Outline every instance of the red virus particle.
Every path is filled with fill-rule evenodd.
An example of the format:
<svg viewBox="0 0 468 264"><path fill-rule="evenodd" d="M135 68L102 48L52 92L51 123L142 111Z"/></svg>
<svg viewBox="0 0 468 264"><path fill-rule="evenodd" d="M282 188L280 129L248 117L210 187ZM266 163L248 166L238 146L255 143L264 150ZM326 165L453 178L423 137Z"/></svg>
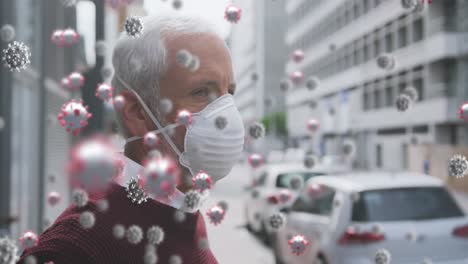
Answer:
<svg viewBox="0 0 468 264"><path fill-rule="evenodd" d="M97 86L95 96L104 101L107 101L111 99L113 95L113 87L108 84L104 83L102 83Z"/></svg>
<svg viewBox="0 0 468 264"><path fill-rule="evenodd" d="M144 167L139 175L139 180L138 184L152 197L156 199L162 199L167 198L173 194L179 182L180 178L180 171L176 163L172 159L165 157L158 157L156 156L144 162Z"/></svg>
<svg viewBox="0 0 468 264"><path fill-rule="evenodd" d="M468 102L466 102L461 105L460 104L459 111L459 119L464 121L467 122L468 122Z"/></svg>
<svg viewBox="0 0 468 264"><path fill-rule="evenodd" d="M181 125L188 126L192 123L192 113L186 110L180 110L177 116L176 122Z"/></svg>
<svg viewBox="0 0 468 264"><path fill-rule="evenodd" d="M302 235L294 235L288 242L288 243L293 254L297 255L298 256L304 253L305 250L309 244L309 241Z"/></svg>
<svg viewBox="0 0 468 264"><path fill-rule="evenodd" d="M225 214L225 212L220 206L216 205L212 207L206 212L206 213L211 223L215 225L215 226L221 223L224 218Z"/></svg>
<svg viewBox="0 0 468 264"><path fill-rule="evenodd" d="M292 60L297 63L301 62L304 58L305 56L304 52L300 49L298 49L294 51L292 55Z"/></svg>
<svg viewBox="0 0 468 264"><path fill-rule="evenodd" d="M147 132L149 133L146 133L143 139L144 145L150 149L154 149L158 146L159 142L159 137L155 134L157 133L151 132Z"/></svg>
<svg viewBox="0 0 468 264"><path fill-rule="evenodd" d="M296 85L297 85L303 82L304 78L304 74L300 71L293 71L295 72L291 73L290 78L292 82Z"/></svg>
<svg viewBox="0 0 468 264"><path fill-rule="evenodd" d="M71 46L74 44L78 43L79 39L79 34L73 29L70 28L63 30L63 45L67 46Z"/></svg>
<svg viewBox="0 0 468 264"><path fill-rule="evenodd" d="M60 83L62 88L66 90L71 90L71 86L70 81L68 77L63 77L65 78L62 78Z"/></svg>
<svg viewBox="0 0 468 264"><path fill-rule="evenodd" d="M313 133L314 133L319 129L320 125L319 121L318 121L315 119L311 119L309 120L308 120L306 125L308 130Z"/></svg>
<svg viewBox="0 0 468 264"><path fill-rule="evenodd" d="M263 157L259 154L253 153L255 154L251 154L248 158L248 162L249 164L252 168L256 168L262 165L264 161Z"/></svg>
<svg viewBox="0 0 468 264"><path fill-rule="evenodd" d="M48 202L51 206L55 206L57 204L61 201L61 197L60 193L53 191L48 194L47 200Z"/></svg>
<svg viewBox="0 0 468 264"><path fill-rule="evenodd" d="M36 246L37 246L38 242L38 235L31 231L26 231L20 238L20 243L22 247L26 249L29 248Z"/></svg>
<svg viewBox="0 0 468 264"><path fill-rule="evenodd" d="M225 12L225 19L230 22L232 23L236 23L240 20L242 12L242 11L240 8L233 5L230 5L226 7Z"/></svg>
<svg viewBox="0 0 468 264"><path fill-rule="evenodd" d="M58 29L54 31L51 36L51 43L60 46L64 46L64 42L63 31L64 30Z"/></svg>
<svg viewBox="0 0 468 264"><path fill-rule="evenodd" d="M205 190L209 190L212 188L213 182L211 176L206 173L207 172L201 171L193 177L192 180L193 185L194 189L199 190L197 191L204 192Z"/></svg>
<svg viewBox="0 0 468 264"><path fill-rule="evenodd" d="M125 104L125 98L121 95L119 95L114 98L113 99L113 103L114 109L116 109L118 111L122 110Z"/></svg>
<svg viewBox="0 0 468 264"><path fill-rule="evenodd" d="M92 117L92 114L88 112L88 107L83 105L82 99L78 102L74 100L72 100L62 105L60 112L57 117L61 125L66 128L66 132L70 132L74 135L78 135L83 128L87 126L88 122L88 119Z"/></svg>
<svg viewBox="0 0 468 264"><path fill-rule="evenodd" d="M284 203L286 203L291 200L292 196L291 191L287 190L281 190L278 195L279 202Z"/></svg>
<svg viewBox="0 0 468 264"><path fill-rule="evenodd" d="M312 198L318 197L320 193L322 190L321 185L320 185L316 183L312 183L307 186L307 194Z"/></svg>

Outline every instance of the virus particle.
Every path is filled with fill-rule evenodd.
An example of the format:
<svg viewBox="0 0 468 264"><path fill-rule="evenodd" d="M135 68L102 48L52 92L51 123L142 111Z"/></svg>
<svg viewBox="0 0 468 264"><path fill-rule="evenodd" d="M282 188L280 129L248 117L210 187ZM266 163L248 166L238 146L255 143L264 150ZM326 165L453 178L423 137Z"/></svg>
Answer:
<svg viewBox="0 0 468 264"><path fill-rule="evenodd" d="M69 28L64 30L62 35L63 37L63 45L68 46L78 43L79 39L79 34L73 29Z"/></svg>
<svg viewBox="0 0 468 264"><path fill-rule="evenodd" d="M78 101L72 100L62 105L61 112L57 116L58 120L62 127L65 127L67 132L71 132L75 136L79 134L82 129L88 125L88 119L92 117L92 114L88 112L88 107L83 105L82 100Z"/></svg>
<svg viewBox="0 0 468 264"><path fill-rule="evenodd" d="M209 190L212 188L213 182L211 176L206 173L207 172L201 171L199 173L195 175L192 179L193 188L201 192L204 192L205 190Z"/></svg>
<svg viewBox="0 0 468 264"><path fill-rule="evenodd" d="M164 98L160 100L160 104L159 108L162 114L167 114L171 112L173 108L173 104L171 100L166 98Z"/></svg>
<svg viewBox="0 0 468 264"><path fill-rule="evenodd" d="M312 91L313 90L317 88L320 84L320 80L316 77L314 76L312 76L308 78L305 83L306 88Z"/></svg>
<svg viewBox="0 0 468 264"><path fill-rule="evenodd" d="M143 258L144 264L156 264L158 262L158 258L155 252L153 251L146 251Z"/></svg>
<svg viewBox="0 0 468 264"><path fill-rule="evenodd" d="M81 213L78 220L82 228L86 229L90 229L94 226L95 222L96 221L95 216L92 212L88 211L84 211L86 212Z"/></svg>
<svg viewBox="0 0 468 264"><path fill-rule="evenodd" d="M125 228L124 226L120 224L115 224L117 225L114 225L113 229L112 229L114 237L117 239L122 239L125 235Z"/></svg>
<svg viewBox="0 0 468 264"><path fill-rule="evenodd" d="M238 22L240 19L242 14L242 10L240 8L233 5L230 5L226 7L225 12L225 18L228 22L233 23L238 23Z"/></svg>
<svg viewBox="0 0 468 264"><path fill-rule="evenodd" d="M350 157L351 157L355 154L356 150L356 145L354 141L348 139L344 141L342 147L342 152L345 156Z"/></svg>
<svg viewBox="0 0 468 264"><path fill-rule="evenodd" d="M114 109L118 110L116 111L121 111L123 108L125 104L125 98L121 95L119 95L114 98L113 99L113 103Z"/></svg>
<svg viewBox="0 0 468 264"><path fill-rule="evenodd" d="M76 91L80 89L84 84L85 80L82 74L77 72L73 72L67 77L69 81L69 87L72 91Z"/></svg>
<svg viewBox="0 0 468 264"><path fill-rule="evenodd" d="M189 209L193 210L197 209L200 205L201 201L201 194L197 191L192 191L194 190L187 192L184 199L184 203L185 207L189 208Z"/></svg>
<svg viewBox="0 0 468 264"><path fill-rule="evenodd" d="M254 153L254 154L249 155L248 160L249 165L253 168L256 168L263 164L264 160L262 156L259 154Z"/></svg>
<svg viewBox="0 0 468 264"><path fill-rule="evenodd" d="M251 78L252 81L255 82L259 79L257 78L259 78L257 73L252 73Z"/></svg>
<svg viewBox="0 0 468 264"><path fill-rule="evenodd" d="M212 224L216 225L215 226L219 224L223 221L225 214L225 212L220 206L216 205L212 207L206 212L206 214Z"/></svg>
<svg viewBox="0 0 468 264"><path fill-rule="evenodd" d="M64 46L64 37L63 35L64 31L60 29L56 29L58 30L54 30L51 35L51 43L55 45L62 46Z"/></svg>
<svg viewBox="0 0 468 264"><path fill-rule="evenodd" d="M302 83L304 79L304 75L303 72L299 71L295 71L290 74L290 78L293 83L293 84L298 85Z"/></svg>
<svg viewBox="0 0 468 264"><path fill-rule="evenodd" d="M265 128L263 124L258 122L255 122L249 126L249 131L248 129L249 134L253 139L257 139L261 138L265 136Z"/></svg>
<svg viewBox="0 0 468 264"><path fill-rule="evenodd" d="M404 94L399 94L401 95L398 95L396 100L395 103L396 107L399 112L403 112L408 110L410 108L412 101L410 97L408 95Z"/></svg>
<svg viewBox="0 0 468 264"><path fill-rule="evenodd" d="M140 243L143 238L143 233L142 229L139 226L135 225L131 225L126 231L125 235L129 243L136 245L136 244Z"/></svg>
<svg viewBox="0 0 468 264"><path fill-rule="evenodd" d="M192 113L186 110L180 110L177 116L176 123L180 125L189 126L192 122Z"/></svg>
<svg viewBox="0 0 468 264"><path fill-rule="evenodd" d="M120 8L127 5L131 4L134 0L106 0L106 2L111 8L116 9Z"/></svg>
<svg viewBox="0 0 468 264"><path fill-rule="evenodd" d="M177 10L181 9L183 4L182 0L174 0L172 3L173 8L176 10Z"/></svg>
<svg viewBox="0 0 468 264"><path fill-rule="evenodd" d="M149 132L147 133L146 133L143 139L144 145L150 149L153 149L157 147L159 143L159 138L156 134L155 132Z"/></svg>
<svg viewBox="0 0 468 264"><path fill-rule="evenodd" d="M18 249L14 241L10 239L7 237L2 237L4 238L0 238L0 263L5 264L9 264L16 263L17 257L16 257Z"/></svg>
<svg viewBox="0 0 468 264"><path fill-rule="evenodd" d="M66 7L71 7L76 5L77 1L78 0L60 0L62 5Z"/></svg>
<svg viewBox="0 0 468 264"><path fill-rule="evenodd" d="M311 133L315 133L319 129L320 125L319 121L315 119L309 119L306 124L307 128Z"/></svg>
<svg viewBox="0 0 468 264"><path fill-rule="evenodd" d="M309 169L315 167L318 163L318 157L316 155L312 154L306 154L304 158L304 166Z"/></svg>
<svg viewBox="0 0 468 264"><path fill-rule="evenodd" d="M190 62L192 59L192 54L187 50L183 49L178 51L177 51L175 59L177 63L178 64L183 67L186 68L187 68L190 63Z"/></svg>
<svg viewBox="0 0 468 264"><path fill-rule="evenodd" d="M126 188L127 196L133 203L141 204L142 203L147 202L148 196L146 192L144 190L139 184L139 180L132 177L127 184Z"/></svg>
<svg viewBox="0 0 468 264"><path fill-rule="evenodd" d="M37 246L38 242L38 235L31 231L26 231L20 238L20 243L22 247L26 249L29 248L36 246Z"/></svg>
<svg viewBox="0 0 468 264"><path fill-rule="evenodd" d="M112 75L113 73L113 69L111 67L105 66L100 70L100 73L103 79L105 80L109 79Z"/></svg>
<svg viewBox="0 0 468 264"><path fill-rule="evenodd" d="M68 77L64 77L63 79L62 77L60 84L63 89L67 90L71 90L71 86L70 81Z"/></svg>
<svg viewBox="0 0 468 264"><path fill-rule="evenodd" d="M411 86L407 86L402 92L402 93L407 95L411 98L412 102L414 102L418 101L419 97L419 94L416 88L415 88Z"/></svg>
<svg viewBox="0 0 468 264"><path fill-rule="evenodd" d="M392 70L395 68L396 64L395 59L392 55L388 54L382 54L378 56L376 60L377 64L378 67L382 69L388 70Z"/></svg>
<svg viewBox="0 0 468 264"><path fill-rule="evenodd" d="M282 92L286 92L290 89L291 85L291 83L289 79L284 79L280 81L280 89Z"/></svg>
<svg viewBox="0 0 468 264"><path fill-rule="evenodd" d="M377 251L374 258L375 264L390 264L391 260L391 256L389 252L385 249L381 249Z"/></svg>
<svg viewBox="0 0 468 264"><path fill-rule="evenodd" d="M126 19L125 26L124 26L128 36L135 38L139 37L143 34L144 28L143 22L140 17L132 16Z"/></svg>
<svg viewBox="0 0 468 264"><path fill-rule="evenodd" d="M49 205L54 206L61 201L61 197L60 193L53 191L48 194L47 200L49 204Z"/></svg>
<svg viewBox="0 0 468 264"><path fill-rule="evenodd" d="M302 254L304 254L303 253L309 244L309 241L302 235L294 235L288 242L288 243L293 254L297 255L298 256Z"/></svg>
<svg viewBox="0 0 468 264"><path fill-rule="evenodd" d="M13 26L8 24L4 24L0 29L0 39L5 42L10 42L14 39L16 34Z"/></svg>
<svg viewBox="0 0 468 264"><path fill-rule="evenodd" d="M75 189L72 194L72 203L76 205L78 207L83 207L88 203L89 199L88 193L85 190L81 189Z"/></svg>
<svg viewBox="0 0 468 264"><path fill-rule="evenodd" d="M15 70L19 72L22 70L26 69L26 67L30 62L30 58L31 54L28 46L21 42L14 41L8 44L7 48L3 50L3 55L2 60L5 66L9 68L11 72Z"/></svg>
<svg viewBox="0 0 468 264"><path fill-rule="evenodd" d="M464 121L467 122L468 122L468 102L466 102L461 105L460 105L458 113L459 113L459 119Z"/></svg>
<svg viewBox="0 0 468 264"><path fill-rule="evenodd" d="M448 164L448 168L449 176L453 177L460 178L464 177L464 175L468 174L468 161L465 156L457 154L451 157Z"/></svg>
<svg viewBox="0 0 468 264"><path fill-rule="evenodd" d="M113 95L113 87L108 84L104 83L98 84L95 95L97 97L103 101L107 101L111 99Z"/></svg>
<svg viewBox="0 0 468 264"><path fill-rule="evenodd" d="M73 147L70 153L69 161L66 168L69 175L70 182L72 186L82 188L89 192L105 191L111 182L119 176L123 168L123 164L113 146L106 138L94 137L82 141Z"/></svg>
<svg viewBox="0 0 468 264"><path fill-rule="evenodd" d="M177 210L174 214L174 221L178 223L181 223L185 221L186 217L185 213L183 211Z"/></svg>
<svg viewBox="0 0 468 264"><path fill-rule="evenodd" d="M322 190L321 185L316 183L312 183L307 185L307 196L308 194L309 198L313 198L318 197Z"/></svg>
<svg viewBox="0 0 468 264"><path fill-rule="evenodd" d="M229 207L227 202L225 201L220 201L216 204L223 209L225 211L227 211Z"/></svg>
<svg viewBox="0 0 468 264"><path fill-rule="evenodd" d="M152 244L153 245L159 245L164 239L164 232L162 228L158 226L151 226L147 231L147 237L148 243Z"/></svg>
<svg viewBox="0 0 468 264"><path fill-rule="evenodd" d="M193 55L191 59L187 68L188 70L192 72L196 72L199 69L200 65L200 60L197 56Z"/></svg>
<svg viewBox="0 0 468 264"><path fill-rule="evenodd" d="M105 199L101 199L96 202L96 206L99 212L106 212L108 210L109 206L109 202Z"/></svg>
<svg viewBox="0 0 468 264"><path fill-rule="evenodd" d="M291 192L289 190L285 189L283 190L281 190L278 194L278 196L279 202L284 203L286 203L291 200L292 196Z"/></svg>
<svg viewBox="0 0 468 264"><path fill-rule="evenodd" d="M288 187L292 190L297 191L303 188L304 182L304 180L302 176L300 175L292 175L289 180Z"/></svg>
<svg viewBox="0 0 468 264"><path fill-rule="evenodd" d="M273 231L277 231L285 226L286 220L286 216L285 218L284 214L277 212L279 213L274 213L268 218L267 223L268 227Z"/></svg>
<svg viewBox="0 0 468 264"><path fill-rule="evenodd" d="M175 191L176 187L179 182L180 175L180 171L177 165L169 158L154 158L144 161L144 166L139 175L140 177L139 185L143 188L145 192L153 198L158 199L162 198L166 198L172 195Z"/></svg>
<svg viewBox="0 0 468 264"><path fill-rule="evenodd" d="M177 255L174 255L170 256L169 260L169 264L182 264L183 262L181 257Z"/></svg>
<svg viewBox="0 0 468 264"><path fill-rule="evenodd" d="M305 56L304 52L302 51L304 50L298 49L296 50L292 53L292 60L297 63L302 62Z"/></svg>
<svg viewBox="0 0 468 264"><path fill-rule="evenodd" d="M24 261L24 264L37 264L37 260L35 256L34 255L30 255L26 257Z"/></svg>
<svg viewBox="0 0 468 264"><path fill-rule="evenodd" d="M202 250L207 250L209 247L209 243L207 238L200 238L198 241L198 248Z"/></svg>
<svg viewBox="0 0 468 264"><path fill-rule="evenodd" d="M98 56L105 56L108 49L107 46L106 42L103 40L98 40L95 45L95 51Z"/></svg>
<svg viewBox="0 0 468 264"><path fill-rule="evenodd" d="M223 116L218 116L215 120L214 124L217 129L222 130L227 126L227 119Z"/></svg>
<svg viewBox="0 0 468 264"><path fill-rule="evenodd" d="M409 10L413 10L417 7L418 3L421 0L401 0L401 6L405 9Z"/></svg>

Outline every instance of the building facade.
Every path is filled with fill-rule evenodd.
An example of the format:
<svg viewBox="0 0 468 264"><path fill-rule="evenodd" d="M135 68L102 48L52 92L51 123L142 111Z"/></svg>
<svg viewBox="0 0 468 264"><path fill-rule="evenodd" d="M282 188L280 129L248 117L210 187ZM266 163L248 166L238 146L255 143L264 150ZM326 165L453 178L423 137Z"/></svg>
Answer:
<svg viewBox="0 0 468 264"><path fill-rule="evenodd" d="M289 22L285 40L287 47L291 51L299 47L305 51L306 59L299 65L287 64L286 71L302 70L305 76L317 76L321 81L320 86L312 91L300 86L287 95L288 127L292 137L297 141L309 140L305 124L308 119L315 118L321 122L320 133L313 138L316 148L320 148L324 154L339 154L340 146L344 139L353 138L357 144L356 167L372 169L408 169L408 147L413 144L435 144L468 145L468 128L458 118L458 107L468 96L467 82L468 54L466 43L468 39L468 2L460 0L433 1L421 11L410 11L403 8L400 1L386 0L293 0L287 2L286 7ZM398 112L395 106L395 98L408 86L414 87L420 93L417 102L407 112ZM376 57L383 53L388 53L395 57L396 67L390 71L377 68Z"/></svg>

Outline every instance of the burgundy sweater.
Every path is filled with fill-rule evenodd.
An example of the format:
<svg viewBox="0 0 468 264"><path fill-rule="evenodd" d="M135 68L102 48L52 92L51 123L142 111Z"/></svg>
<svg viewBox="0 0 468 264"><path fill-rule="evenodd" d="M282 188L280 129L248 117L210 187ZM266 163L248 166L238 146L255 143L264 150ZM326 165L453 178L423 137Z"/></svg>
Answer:
<svg viewBox="0 0 468 264"><path fill-rule="evenodd" d="M38 245L24 251L18 263L24 263L24 259L29 255L34 255L40 264L51 261L55 264L125 264L129 263L133 264L144 263L144 256L147 243L146 232L152 225L158 225L164 230L165 236L164 241L157 247L156 252L158 259L157 263L169 264L169 259L173 254L181 257L184 264L218 264L216 259L209 248L199 247L199 239L207 239L205 224L202 215L198 212L194 214L185 213L186 219L179 223L173 220L176 209L166 205L150 199L145 203L139 205L133 203L126 196L125 188L113 183L105 195L109 203L109 209L105 212L99 212L96 207L96 201L102 197L95 196L90 198L90 202L83 209L72 205L64 211L56 220L53 225L43 232L39 237ZM113 227L117 224L122 224L127 228L132 225L137 225L142 228L145 237L139 244L135 245L129 243L125 237L119 240L113 236ZM83 229L78 222L79 214L84 211L92 211L96 217L95 225L90 229Z"/></svg>

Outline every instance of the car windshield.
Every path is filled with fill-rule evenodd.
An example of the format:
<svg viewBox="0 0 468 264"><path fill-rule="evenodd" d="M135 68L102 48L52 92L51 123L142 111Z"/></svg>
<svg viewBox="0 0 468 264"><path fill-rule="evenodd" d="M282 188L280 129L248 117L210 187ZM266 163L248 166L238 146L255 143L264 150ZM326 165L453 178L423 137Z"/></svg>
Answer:
<svg viewBox="0 0 468 264"><path fill-rule="evenodd" d="M302 177L305 183L308 179L309 179L315 176L319 176L324 175L326 174L322 172L289 172L287 173L283 173L278 175L276 182L276 187L283 188L289 188L289 184L291 177L298 175Z"/></svg>
<svg viewBox="0 0 468 264"><path fill-rule="evenodd" d="M464 214L447 191L443 188L437 187L419 187L417 188L410 188L392 189L367 191L361 192L358 199L354 202L352 216L352 220L359 222L382 221L426 220L443 218L458 217L463 216Z"/></svg>

